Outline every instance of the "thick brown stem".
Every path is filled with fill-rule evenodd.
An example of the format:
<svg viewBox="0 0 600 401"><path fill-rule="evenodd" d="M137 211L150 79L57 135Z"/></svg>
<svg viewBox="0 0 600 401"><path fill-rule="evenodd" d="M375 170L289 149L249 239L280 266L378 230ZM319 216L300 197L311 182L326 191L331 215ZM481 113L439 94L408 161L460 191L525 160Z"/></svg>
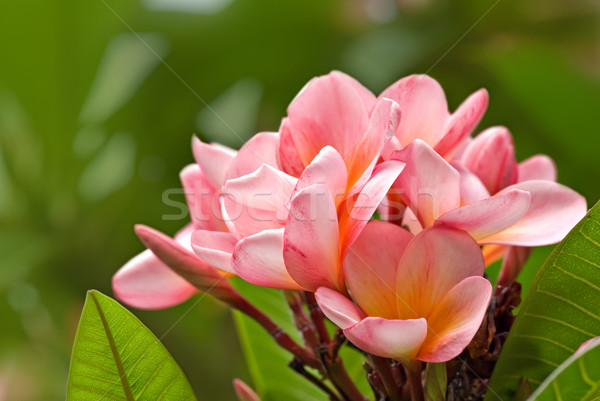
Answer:
<svg viewBox="0 0 600 401"><path fill-rule="evenodd" d="M289 365L292 369L304 377L323 391L328 394L331 401L340 401L339 396L331 389L320 380L305 369L303 362L296 358L295 357Z"/></svg>
<svg viewBox="0 0 600 401"><path fill-rule="evenodd" d="M424 396L421 371L422 373L422 365L421 361L413 360L408 364L404 364L406 369L411 393L411 401L424 401Z"/></svg>
<svg viewBox="0 0 600 401"><path fill-rule="evenodd" d="M400 400L402 395L401 390L399 386L396 382L392 373L391 367L388 360L384 358L372 355L368 355L368 358L371 362L373 366L380 376L390 401L396 401Z"/></svg>
<svg viewBox="0 0 600 401"><path fill-rule="evenodd" d="M229 302L229 305L244 313L253 319L263 327L274 339L279 345L290 352L305 364L314 368L318 369L321 365L313 352L299 345L293 340L274 322L270 318L240 295Z"/></svg>
<svg viewBox="0 0 600 401"><path fill-rule="evenodd" d="M292 312L292 317L297 328L302 334L305 344L314 350L318 348L319 344L319 341L313 324L306 314L304 308L301 295L297 291L287 290L283 290L284 296Z"/></svg>
<svg viewBox="0 0 600 401"><path fill-rule="evenodd" d="M325 325L324 316L316 301L314 293L308 292L304 292L304 298L310 313L311 319L316 329L320 339L321 343L325 344L330 342L329 334Z"/></svg>
<svg viewBox="0 0 600 401"><path fill-rule="evenodd" d="M327 354L325 357L325 364L330 378L338 390L344 394L346 400L353 401L367 401L365 397L360 392L352 380L347 373L343 365L341 358L337 357L333 360L328 360Z"/></svg>

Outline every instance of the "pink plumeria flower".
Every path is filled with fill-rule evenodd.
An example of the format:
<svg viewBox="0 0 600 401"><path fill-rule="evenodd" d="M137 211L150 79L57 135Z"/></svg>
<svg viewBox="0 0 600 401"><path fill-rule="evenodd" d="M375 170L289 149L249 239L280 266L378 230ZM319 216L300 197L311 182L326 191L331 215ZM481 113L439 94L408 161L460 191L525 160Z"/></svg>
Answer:
<svg viewBox="0 0 600 401"><path fill-rule="evenodd" d="M392 161L377 165L383 147L392 136L399 122L399 111L396 103L384 98L378 99L353 79L342 73L335 72L310 81L291 103L279 134L261 134L254 137L238 152L231 165L239 167L235 175L228 172L220 197L222 214L228 227L228 232L197 230L192 237L193 248L199 257L220 269L232 272L255 284L277 288L316 290L320 285L343 289L343 275L340 268L344 250L358 235L403 167L403 163ZM257 160L247 150L254 147L253 154L276 158L257 165Z"/></svg>
<svg viewBox="0 0 600 401"><path fill-rule="evenodd" d="M296 177L300 176L304 170L322 150L325 146L331 146L341 155L347 170L347 190L369 178L383 148L392 137L400 122L400 108L396 102L385 97L376 98L372 93L353 78L340 72L335 71L330 74L312 79L300 92L287 108L288 115L283 120L279 131L281 135L278 155L282 171Z"/></svg>
<svg viewBox="0 0 600 401"><path fill-rule="evenodd" d="M225 177L224 173L228 168L236 152L223 146L214 144L204 144L194 137L193 143L194 155L201 162L184 167L180 175L192 222L182 229L172 238L144 226L136 226L136 232L148 248L125 264L113 277L112 285L115 296L125 303L140 309L163 309L182 303L200 290L206 290L213 287L216 282L220 282L218 286L224 288L228 285L227 280L221 280L223 273L199 259L192 250L190 240L193 231L202 228L213 230L222 230L227 229L218 212L218 189L223 184ZM193 285L175 271L188 270L187 277L192 277ZM210 159L214 162L206 163Z"/></svg>
<svg viewBox="0 0 600 401"><path fill-rule="evenodd" d="M450 160L455 153L473 132L480 121L487 108L488 102L488 92L484 89L480 89L467 98L452 115L448 110L448 105L443 89L436 80L426 75L412 75L399 80L383 91L379 97L392 99L399 104L402 115L402 119L394 134L394 138L387 146L385 153L389 155L392 151L402 149L417 139L424 141L446 160Z"/></svg>
<svg viewBox="0 0 600 401"><path fill-rule="evenodd" d="M535 155L520 163L516 162L513 138L508 129L501 126L486 129L466 145L460 155L452 162L462 173L463 178L467 176L471 178L462 181L462 197L468 196L470 202L481 200L493 195L514 184L523 184L529 181L541 180L556 183L557 175L556 166L552 159L545 155ZM527 260L531 251L530 247L499 245L485 245L483 249L484 256L488 265L501 258L503 259L498 284L502 286L509 284L514 280ZM586 208L585 202L581 210Z"/></svg>
<svg viewBox="0 0 600 401"><path fill-rule="evenodd" d="M470 342L481 324L491 296L492 289L489 281L483 278L484 262L479 246L468 234L455 229L436 227L426 229L415 237L407 231L392 223L374 220L367 225L351 248L344 265L347 283L354 302L338 292L327 288L319 288L316 292L317 302L327 317L342 329L347 338L356 346L369 353L379 356L393 358L408 364L415 359L428 362L445 362L459 355Z"/></svg>
<svg viewBox="0 0 600 401"><path fill-rule="evenodd" d="M403 168L403 163L392 161L379 164L357 194L349 196L345 191L349 174L340 153L328 145L315 158L299 178L289 201L289 213L284 227L265 230L240 240L235 247L233 271L248 282L267 287L315 291L318 287L328 287L345 293L345 280L341 266L347 249L355 240Z"/></svg>
<svg viewBox="0 0 600 401"><path fill-rule="evenodd" d="M404 204L411 210L407 215L415 216L416 220L409 224L414 232L433 225L451 227L468 232L480 245L491 244L513 245L529 247L552 244L560 241L586 213L587 208L586 199L574 191L553 181L534 179L514 183L491 195L483 183L471 172L459 164L452 166L423 141L416 140L405 148L394 153L393 158L406 163L406 167L394 185L399 191ZM528 176L535 176L530 170Z"/></svg>

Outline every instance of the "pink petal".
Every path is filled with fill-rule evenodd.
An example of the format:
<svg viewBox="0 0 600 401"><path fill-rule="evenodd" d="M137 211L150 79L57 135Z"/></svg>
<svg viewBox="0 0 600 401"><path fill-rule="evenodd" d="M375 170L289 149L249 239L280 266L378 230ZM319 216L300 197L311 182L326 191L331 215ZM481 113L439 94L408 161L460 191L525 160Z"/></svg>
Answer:
<svg viewBox="0 0 600 401"><path fill-rule="evenodd" d="M163 309L180 304L196 293L197 289L163 263L149 250L146 250L130 260L113 276L112 283L113 292L118 299L133 307L140 309Z"/></svg>
<svg viewBox="0 0 600 401"><path fill-rule="evenodd" d="M479 178L460 163L458 162L453 162L453 166L460 174L460 187L461 205L465 205L491 197L490 194Z"/></svg>
<svg viewBox="0 0 600 401"><path fill-rule="evenodd" d="M526 214L530 206L531 197L528 192L511 187L512 189L504 191L489 198L458 208L447 213L438 218L435 225L444 225L468 232L472 236L479 242L489 243L489 238L495 234L499 233L520 221Z"/></svg>
<svg viewBox="0 0 600 401"><path fill-rule="evenodd" d="M460 206L460 174L428 145L420 140L416 140L405 148L393 154L393 158L406 163L406 167L394 185L401 193L403 199L415 213L424 227L431 226L437 217Z"/></svg>
<svg viewBox="0 0 600 401"><path fill-rule="evenodd" d="M237 241L233 234L226 232L219 232L203 230L198 230L193 232L191 239L192 247L197 256L205 262L221 270L232 273L231 260Z"/></svg>
<svg viewBox="0 0 600 401"><path fill-rule="evenodd" d="M242 146L228 168L226 175L226 180L234 179L252 173L264 164L278 169L277 151L279 147L279 133L262 132L255 135Z"/></svg>
<svg viewBox="0 0 600 401"><path fill-rule="evenodd" d="M323 184L329 189L331 197L335 200L340 199L345 195L348 175L344 161L337 151L332 146L325 146L308 166L304 170L298 181L295 191L296 192L315 184Z"/></svg>
<svg viewBox="0 0 600 401"><path fill-rule="evenodd" d="M369 125L368 119L370 110L364 104L363 96L357 92L354 85L349 82L347 77L340 74L330 74L312 80L305 86L288 107L288 117L287 124L300 157L305 166L310 163L323 147L331 144L342 156L360 142Z"/></svg>
<svg viewBox="0 0 600 401"><path fill-rule="evenodd" d="M391 320L378 317L367 317L356 324L345 329L344 332L349 341L359 348L367 352L381 357L385 357L408 362L415 357L427 335L427 323L425 319Z"/></svg>
<svg viewBox="0 0 600 401"><path fill-rule="evenodd" d="M285 227L284 242L284 258L287 269L293 279L308 290L314 291L319 287L327 287L344 291L344 284L342 275L340 274L339 257L340 244L338 223L335 205L327 187L319 183L306 188L297 193L292 200L290 206L289 217Z"/></svg>
<svg viewBox="0 0 600 401"><path fill-rule="evenodd" d="M406 246L413 237L409 232L394 224L382 221L374 220L368 223L348 252L344 264L344 272L347 284L354 299L367 314L373 316L378 316L390 319L396 317L396 272L400 258Z"/></svg>
<svg viewBox="0 0 600 401"><path fill-rule="evenodd" d="M349 85L353 87L361 99L364 105L367 110L371 110L374 106L377 100L373 93L363 86L362 84L352 77L342 72L333 70L329 75L333 76Z"/></svg>
<svg viewBox="0 0 600 401"><path fill-rule="evenodd" d="M407 209L402 219L401 226L406 228L409 232L415 235L419 234L423 229L417 218L411 210Z"/></svg>
<svg viewBox="0 0 600 401"><path fill-rule="evenodd" d="M556 181L557 177L557 170L554 161L549 157L545 155L535 155L518 164L518 182L522 182L532 180L539 180Z"/></svg>
<svg viewBox="0 0 600 401"><path fill-rule="evenodd" d="M449 160L454 153L461 145L472 133L481 120L487 108L489 97L488 92L484 89L480 89L467 98L458 108L446 122L444 128L445 134L435 146L435 150L446 159Z"/></svg>
<svg viewBox="0 0 600 401"><path fill-rule="evenodd" d="M264 164L252 173L237 178L228 180L222 190L222 196L232 196L234 202L245 205L251 208L274 211L282 209L288 202L293 192L298 180L268 165Z"/></svg>
<svg viewBox="0 0 600 401"><path fill-rule="evenodd" d="M225 176L231 162L236 154L236 151L220 144L208 144L204 143L198 138L195 135L192 140L192 148L195 160L210 184L216 191L225 183Z"/></svg>
<svg viewBox="0 0 600 401"><path fill-rule="evenodd" d="M343 156L348 168L348 189L354 186L355 192L359 192L371 175L374 167L381 154L384 146L392 137L400 121L400 109L397 103L392 100L386 98L382 98L378 100L373 111L370 116L369 127L360 141Z"/></svg>
<svg viewBox="0 0 600 401"><path fill-rule="evenodd" d="M266 230L254 235L244 238L237 243L233 256L232 263L233 271L245 280L253 284L265 287L284 289L303 289L290 276L286 269L283 258L284 229Z"/></svg>
<svg viewBox="0 0 600 401"><path fill-rule="evenodd" d="M404 163L393 161L387 161L377 165L370 180L365 185L361 192L340 205L339 210L340 217L339 222L340 231L344 248L350 247L379 206L392 185L404 168Z"/></svg>
<svg viewBox="0 0 600 401"><path fill-rule="evenodd" d="M519 183L505 189L499 194L505 194L510 191L517 190L527 191L531 197L531 203L524 217L515 224L503 231L485 238L481 243L493 243L526 246L538 246L551 244L561 241L568 233L585 215L587 211L587 203L585 198L569 188L551 181L532 180Z"/></svg>
<svg viewBox="0 0 600 401"><path fill-rule="evenodd" d="M315 293L315 297L320 308L327 317L329 319L340 328L345 329L357 323L365 317L365 314L350 300L338 292L325 287L320 287Z"/></svg>
<svg viewBox="0 0 600 401"><path fill-rule="evenodd" d="M255 234L263 230L282 227L287 219L287 205L296 185L297 179L286 174L268 165L263 165L252 173L238 178L228 180L222 189L220 199L222 206L222 213L226 224L230 231L240 238Z"/></svg>
<svg viewBox="0 0 600 401"><path fill-rule="evenodd" d="M471 341L481 324L491 297L492 287L489 281L482 277L469 277L454 286L439 303L427 320L429 330L427 338L417 357L418 359L428 362L445 362L459 355Z"/></svg>
<svg viewBox="0 0 600 401"><path fill-rule="evenodd" d="M420 139L434 147L442 137L444 125L449 116L445 95L439 83L432 78L425 75L412 75L398 81L383 91L379 97L392 99L398 103L402 112L402 118L395 134L402 146L406 146L416 139Z"/></svg>
<svg viewBox="0 0 600 401"><path fill-rule="evenodd" d="M288 119L284 118L279 129L280 135L280 141L277 155L279 164L281 167L282 171L295 177L299 177L302 173L305 166L301 159L293 139L292 133L290 132Z"/></svg>
<svg viewBox="0 0 600 401"><path fill-rule="evenodd" d="M479 246L469 235L462 231L447 228L433 227L424 230L409 243L399 261L396 279L396 288L398 312L400 317L404 319L422 317L427 317L435 307L452 287L464 279L471 276L482 276L485 268L484 260Z"/></svg>
<svg viewBox="0 0 600 401"><path fill-rule="evenodd" d="M197 164L192 164L185 167L180 173L180 179L182 183L191 219L194 225L198 229L204 229L208 230L221 231L225 230L225 225L221 216L220 207L218 200L218 193L206 178Z"/></svg>
<svg viewBox="0 0 600 401"><path fill-rule="evenodd" d="M514 153L514 146L512 137L509 131L504 127L493 127L484 131L473 140L469 144L462 154L461 161L470 171L477 175L490 193L493 194L510 185L515 183L517 178L517 166Z"/></svg>
<svg viewBox="0 0 600 401"><path fill-rule="evenodd" d="M241 203L236 202L235 198L229 194L223 194L220 199L221 203L221 211L225 223L229 231L237 238L243 238L257 233L263 230L281 228L285 223L287 216L287 209L283 208L277 211L255 208L251 208Z"/></svg>

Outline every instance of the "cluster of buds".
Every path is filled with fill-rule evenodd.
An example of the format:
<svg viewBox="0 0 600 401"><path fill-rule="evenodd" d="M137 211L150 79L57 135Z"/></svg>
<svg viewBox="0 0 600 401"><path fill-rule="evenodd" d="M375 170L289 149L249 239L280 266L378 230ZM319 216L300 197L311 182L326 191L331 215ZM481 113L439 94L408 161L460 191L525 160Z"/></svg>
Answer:
<svg viewBox="0 0 600 401"><path fill-rule="evenodd" d="M556 181L556 167L550 158L540 154L517 164L511 134L505 127L493 127L471 137L486 110L489 96L483 88L470 96L451 114L443 90L435 80L422 74L400 79L377 97L354 79L337 71L310 81L292 101L277 133L258 133L238 150L193 139L194 163L180 172L192 221L172 238L142 225L135 230L148 250L129 261L113 278L115 296L134 307L149 309L164 308L183 302L198 291L206 292L257 319L275 338L277 342L294 354L293 367L302 374L304 364L316 368L335 385L331 397L362 399L344 373L336 350L346 338L369 356L371 377L379 399L395 399L409 392L415 400L422 399L421 362L444 362L456 359L474 341L472 357L489 356L495 322L508 319L515 292L515 280L533 247L559 242L586 213L586 199ZM306 329L304 346L295 343L229 285L228 277L237 276L255 285L285 290L299 328ZM484 274L486 266L503 258L496 292ZM323 323L323 314L340 328L331 339ZM498 315L495 304L509 311ZM309 307L311 317L307 317L303 306Z"/></svg>

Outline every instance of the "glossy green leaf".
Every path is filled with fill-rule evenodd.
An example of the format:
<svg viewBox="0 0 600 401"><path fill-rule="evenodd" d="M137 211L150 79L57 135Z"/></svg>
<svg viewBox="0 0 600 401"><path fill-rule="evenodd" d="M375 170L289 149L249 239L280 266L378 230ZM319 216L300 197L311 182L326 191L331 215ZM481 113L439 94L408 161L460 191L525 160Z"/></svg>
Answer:
<svg viewBox="0 0 600 401"><path fill-rule="evenodd" d="M287 366L292 359L292 355L278 346L265 330L252 320L239 312L235 312L235 320L247 363L257 392L263 401L285 400L289 401L320 400L328 400L327 395ZM299 334L292 321L290 312L281 292L282 291L255 286L239 280L233 280L234 286L247 297L251 302L268 315L285 331L295 340L300 342ZM363 358L361 354L355 350L348 347L342 347L340 353L347 371L361 392L366 395L371 393L362 365ZM318 373L314 372L317 377Z"/></svg>
<svg viewBox="0 0 600 401"><path fill-rule="evenodd" d="M196 399L184 374L165 348L155 336L133 315L115 301L97 291L88 291L76 336L72 354L67 391L67 401L94 400L102 399L131 401L136 400L192 400Z"/></svg>
<svg viewBox="0 0 600 401"><path fill-rule="evenodd" d="M549 376L544 381L531 396L527 401L561 401L567 399L573 401L592 401L600 399L600 358L600 341L596 339L565 361Z"/></svg>
<svg viewBox="0 0 600 401"><path fill-rule="evenodd" d="M524 376L534 389L585 341L600 334L600 305L598 301L600 294L600 207L598 203L555 249L539 272L523 304L495 368L486 396L486 400L513 399L519 382Z"/></svg>

